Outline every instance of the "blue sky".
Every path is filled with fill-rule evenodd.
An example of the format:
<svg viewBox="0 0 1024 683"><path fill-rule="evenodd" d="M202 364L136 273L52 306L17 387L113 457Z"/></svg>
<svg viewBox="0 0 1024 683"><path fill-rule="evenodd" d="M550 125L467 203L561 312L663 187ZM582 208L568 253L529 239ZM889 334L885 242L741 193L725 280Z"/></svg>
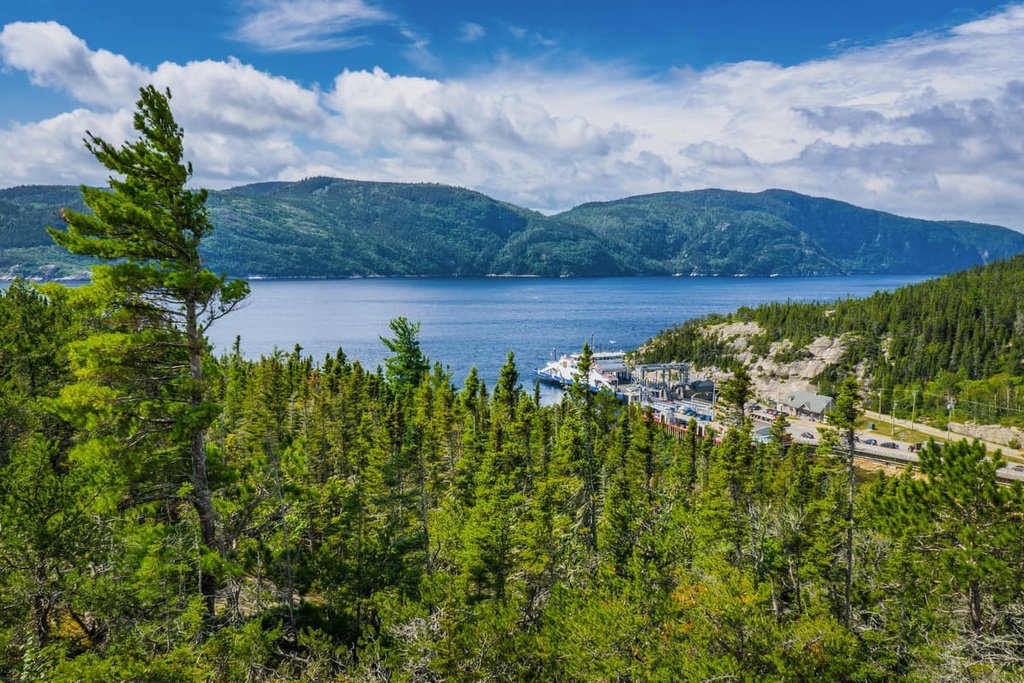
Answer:
<svg viewBox="0 0 1024 683"><path fill-rule="evenodd" d="M172 3L141 3L124 0L36 0L0 5L0 187L39 183L103 183L106 173L81 147L85 129L115 142L133 137L130 119L139 86L150 83L170 88L199 184L213 188L318 175L375 180L440 182L476 189L492 196L549 213L589 201L660 191L716 187L752 191L778 186L911 216L991 222L1024 229L1024 3L864 0L858 3L710 1L674 3L548 2L485 3L466 0L182 0Z"/></svg>

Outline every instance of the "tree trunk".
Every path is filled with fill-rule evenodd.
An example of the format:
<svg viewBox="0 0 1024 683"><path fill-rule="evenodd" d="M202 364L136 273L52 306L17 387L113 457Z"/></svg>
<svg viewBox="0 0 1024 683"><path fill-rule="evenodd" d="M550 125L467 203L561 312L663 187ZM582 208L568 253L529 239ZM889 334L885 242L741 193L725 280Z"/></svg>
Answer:
<svg viewBox="0 0 1024 683"><path fill-rule="evenodd" d="M193 504L199 519L202 542L206 550L220 553L217 538L215 517L208 477L205 444L205 429L195 427L190 430L190 448L193 490ZM203 402L202 339L199 334L195 300L186 302L186 333L188 338L190 373L192 384L190 396L190 408L195 412ZM200 587L209 617L215 613L215 603L218 586L216 576L209 572L201 572Z"/></svg>
<svg viewBox="0 0 1024 683"><path fill-rule="evenodd" d="M975 633L979 633L983 630L984 622L982 604L982 590L978 581L973 579L968 582L968 596L971 624Z"/></svg>
<svg viewBox="0 0 1024 683"><path fill-rule="evenodd" d="M847 435L847 443L849 456L848 461L848 503L846 515L847 528L846 549L846 568L844 602L845 627L852 628L852 585L853 571L854 511L855 479L854 458L855 450L853 429L851 428Z"/></svg>

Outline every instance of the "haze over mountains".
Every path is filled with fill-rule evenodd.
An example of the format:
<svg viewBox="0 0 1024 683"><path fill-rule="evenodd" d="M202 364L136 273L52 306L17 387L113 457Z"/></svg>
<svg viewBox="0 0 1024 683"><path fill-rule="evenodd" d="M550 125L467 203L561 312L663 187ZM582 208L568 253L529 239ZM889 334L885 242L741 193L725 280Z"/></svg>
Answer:
<svg viewBox="0 0 1024 683"><path fill-rule="evenodd" d="M443 185L372 182L313 177L302 181L261 183L210 193L208 207L215 231L203 246L210 269L236 276L339 278L377 276L474 276L501 275L560 277L636 275L790 276L881 273L942 274L1024 253L1024 235L1004 227L956 221L929 221L907 218L783 190L769 190L755 194L721 190L659 193L583 205L551 217L471 191ZM53 278L85 273L88 265L53 245L44 227L60 227L59 207L83 208L77 186L25 186L0 190L0 275Z"/></svg>

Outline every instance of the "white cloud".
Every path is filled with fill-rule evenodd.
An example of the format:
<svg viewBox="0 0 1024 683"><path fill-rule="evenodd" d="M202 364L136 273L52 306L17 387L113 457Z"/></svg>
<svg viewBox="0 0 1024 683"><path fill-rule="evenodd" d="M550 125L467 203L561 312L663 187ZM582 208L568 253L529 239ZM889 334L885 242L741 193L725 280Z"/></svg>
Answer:
<svg viewBox="0 0 1024 683"><path fill-rule="evenodd" d="M789 67L762 62L729 63L707 71L673 70L656 77L640 77L626 65L606 63L522 63L509 59L467 78L443 80L372 71L342 71L324 92L231 60L163 64L150 72L111 52L90 49L67 29L55 24L11 24L0 31L0 53L7 68L26 72L34 84L65 91L87 107L46 121L24 122L0 132L0 177L9 182L89 182L100 174L80 146L86 127L114 141L131 137L130 116L139 85L148 82L171 88L199 181L214 188L245 182L325 174L364 179L443 182L469 187L540 210L555 211L583 202L650 192L713 186L752 191L776 186L913 216L987 221L1024 229L1024 76L1024 6L1017 6L944 33L917 35ZM354 10L382 12L362 3L333 3ZM427 40L409 32L407 38L427 53Z"/></svg>
<svg viewBox="0 0 1024 683"><path fill-rule="evenodd" d="M374 24L391 21L395 18L389 13L362 0L251 0L250 4L256 9L251 15L247 16L235 33L236 38L259 49L271 52L295 51L302 52L349 48L362 44L365 39L351 33L355 29Z"/></svg>
<svg viewBox="0 0 1024 683"><path fill-rule="evenodd" d="M394 155L412 144L435 153L448 153L456 147L477 147L482 150L504 149L508 152L558 156L602 156L629 143L631 136L617 125L600 129L579 115L564 117L551 116L544 108L513 95L493 97L479 95L466 85L416 77L392 76L379 69L369 72L344 72L335 81L333 91L325 96L325 103L340 115L345 123L343 133L350 145L362 142L366 149L383 149Z"/></svg>
<svg viewBox="0 0 1024 683"><path fill-rule="evenodd" d="M0 131L0 174L6 186L29 184L104 184L108 176L106 169L84 150L83 140L86 130L108 140L121 140L133 130L130 110L115 114L97 114L85 109L78 109L37 123L21 124Z"/></svg>
<svg viewBox="0 0 1024 683"><path fill-rule="evenodd" d="M66 90L83 104L117 107L136 94L140 85L145 84L145 70L132 64L125 57L103 50L93 51L67 28L54 22L25 23L18 22L5 25L0 33L0 55L7 66L27 72L32 84Z"/></svg>
<svg viewBox="0 0 1024 683"><path fill-rule="evenodd" d="M234 60L223 62L207 60L180 65L164 62L149 78L161 88L167 87L172 91L175 114L187 131L209 132L240 137L254 137L273 132L292 133L322 126L327 116L320 105L320 93L284 78L272 76Z"/></svg>
<svg viewBox="0 0 1024 683"><path fill-rule="evenodd" d="M460 33L460 39L465 42L474 42L484 37L485 33L484 27L478 24L471 22L467 22L462 25Z"/></svg>
<svg viewBox="0 0 1024 683"><path fill-rule="evenodd" d="M1024 6L1009 6L1003 11L989 16L985 18L962 25L954 29L954 33L961 35L975 34L980 35L997 35L1018 32L1024 29Z"/></svg>

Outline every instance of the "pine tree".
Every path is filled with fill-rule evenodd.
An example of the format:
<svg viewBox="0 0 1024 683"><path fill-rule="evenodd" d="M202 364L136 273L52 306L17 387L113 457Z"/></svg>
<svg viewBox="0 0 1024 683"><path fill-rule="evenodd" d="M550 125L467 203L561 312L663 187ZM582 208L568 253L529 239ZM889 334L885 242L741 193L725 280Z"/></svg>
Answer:
<svg viewBox="0 0 1024 683"><path fill-rule="evenodd" d="M395 337L390 338L380 337L381 341L393 355L385 359L387 377L393 385L403 391L413 391L430 369L430 362L421 350L419 338L420 323L412 323L403 315L391 320L389 325Z"/></svg>
<svg viewBox="0 0 1024 683"><path fill-rule="evenodd" d="M855 379L848 377L840 385L834 411L829 414L829 422L837 431L842 450L847 459L847 505L846 522L847 528L845 554L846 564L844 600L845 625L849 628L852 624L852 588L854 559L853 555L854 539L855 470L854 466L855 448L855 429L863 412L859 390L859 385Z"/></svg>
<svg viewBox="0 0 1024 683"><path fill-rule="evenodd" d="M183 162L183 130L176 124L169 105L170 95L148 86L141 89L133 124L142 137L119 148L87 132L86 148L117 177L109 178L110 191L82 187L84 200L92 214L62 211L67 231L48 229L54 240L73 253L112 261L93 268L93 283L78 294L79 298L93 300L104 315L102 328L75 348L77 371L83 384L113 389L122 411L121 444L136 457L144 451L161 452L171 461L184 454L188 461L190 497L199 521L203 546L212 553L218 550L217 527L207 469L205 431L217 414L217 406L208 402L203 360L208 357L207 327L235 307L248 294L247 284L240 280L228 281L204 268L199 246L212 229L205 206L207 191L185 189L193 170L190 163ZM212 574L205 572L201 588L211 613L217 586ZM171 477L178 464L160 468L162 477ZM181 482L168 481L176 490Z"/></svg>
<svg viewBox="0 0 1024 683"><path fill-rule="evenodd" d="M1019 483L1001 486L996 473L1006 463L1001 453L989 454L982 443L963 441L946 445L930 442L919 453L920 477L904 475L889 492L878 511L891 529L905 535L919 555L935 561L934 581L950 589L963 600L971 629L979 634L992 626L989 601L1011 597L1024 580L1021 564L1019 521L1024 511L1024 491Z"/></svg>

